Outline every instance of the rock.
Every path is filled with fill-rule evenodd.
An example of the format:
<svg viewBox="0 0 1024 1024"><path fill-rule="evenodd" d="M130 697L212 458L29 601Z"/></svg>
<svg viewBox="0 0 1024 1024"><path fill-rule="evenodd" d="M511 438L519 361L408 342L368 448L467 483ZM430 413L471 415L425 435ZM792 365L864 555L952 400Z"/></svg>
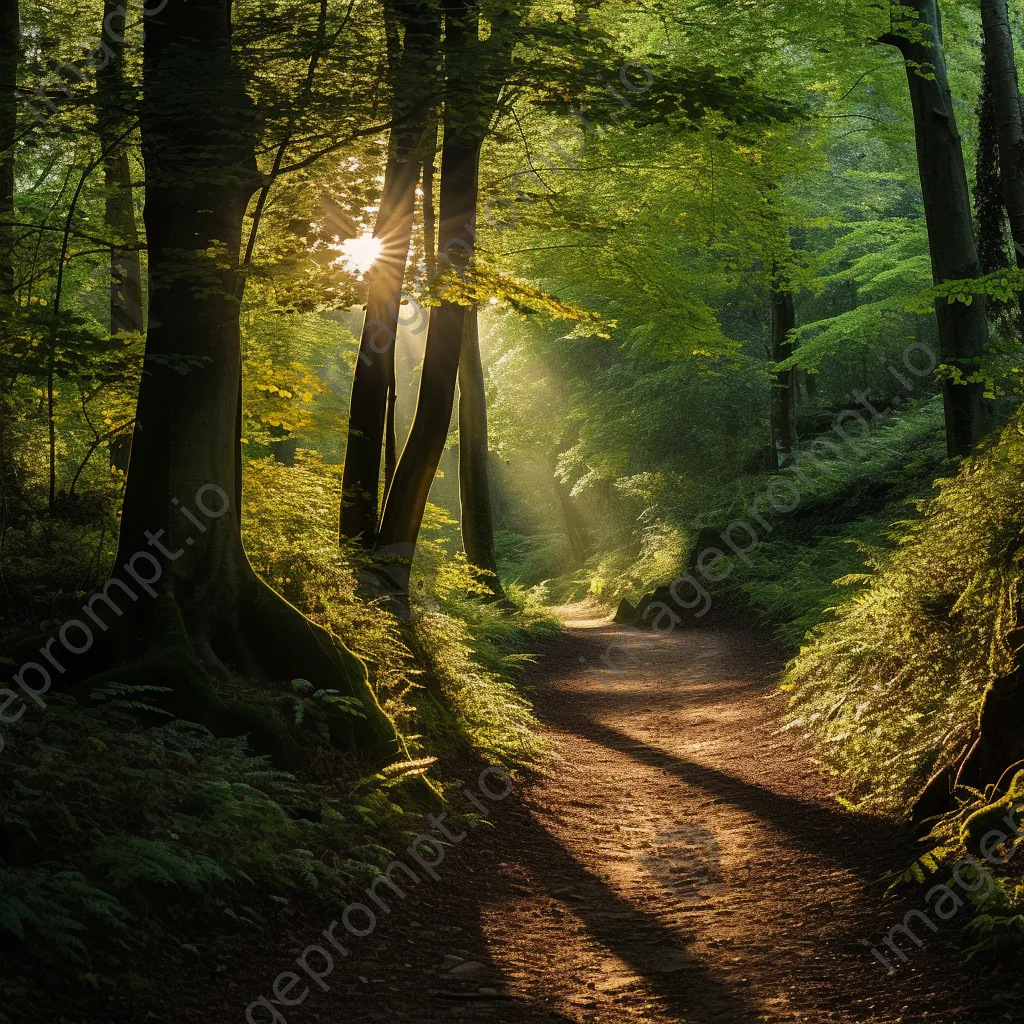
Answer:
<svg viewBox="0 0 1024 1024"><path fill-rule="evenodd" d="M637 611L631 603L626 598L622 598L619 603L618 607L612 621L617 624L622 624L631 625L635 623L637 618Z"/></svg>
<svg viewBox="0 0 1024 1024"><path fill-rule="evenodd" d="M687 561L687 569L692 572L697 566L698 559L704 551L712 549L724 550L721 532L713 528L704 527L700 529L689 551Z"/></svg>
<svg viewBox="0 0 1024 1024"><path fill-rule="evenodd" d="M478 961L470 961L460 962L448 971L448 976L456 978L469 978L479 976L488 973L488 969L486 965Z"/></svg>
<svg viewBox="0 0 1024 1024"><path fill-rule="evenodd" d="M477 992L482 996L496 997L500 994L497 989L489 987L480 987Z"/></svg>
<svg viewBox="0 0 1024 1024"><path fill-rule="evenodd" d="M465 962L465 958L457 955L450 954L445 956L441 964L441 968L447 970L451 969Z"/></svg>

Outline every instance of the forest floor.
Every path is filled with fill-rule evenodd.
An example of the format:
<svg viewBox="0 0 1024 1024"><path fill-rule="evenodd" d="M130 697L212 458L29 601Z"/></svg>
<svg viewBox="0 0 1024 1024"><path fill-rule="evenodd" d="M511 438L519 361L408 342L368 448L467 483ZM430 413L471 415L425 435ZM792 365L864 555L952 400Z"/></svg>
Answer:
<svg viewBox="0 0 1024 1024"><path fill-rule="evenodd" d="M344 939L351 955L297 1007L274 1004L280 1021L426 1023L472 1019L513 1024L691 1024L936 1022L967 1024L1013 1019L1014 978L966 960L955 918L934 935L921 926L922 949L902 940L910 961L890 977L859 940L877 943L920 899L884 900L883 873L909 855L908 836L890 821L842 811L796 737L780 730L781 699L771 677L782 665L767 643L738 628L656 635L609 624L595 609L579 606L560 610L567 623L527 678L556 758L543 774L520 784L509 799L493 804L492 827L470 831L437 869L438 878L418 885L365 940ZM253 939L249 949L217 950L189 962L176 959L152 991L105 1020L243 1021L248 1001L271 993L271 984L341 911L311 904L286 907L273 936ZM255 1008L253 1021L270 1020L266 1007ZM624 668L602 673L604 657Z"/></svg>

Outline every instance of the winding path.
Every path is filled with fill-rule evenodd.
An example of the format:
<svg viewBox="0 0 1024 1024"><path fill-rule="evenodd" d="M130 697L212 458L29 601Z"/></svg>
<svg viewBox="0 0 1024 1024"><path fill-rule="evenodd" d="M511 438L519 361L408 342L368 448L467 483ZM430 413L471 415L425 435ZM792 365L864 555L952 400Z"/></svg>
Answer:
<svg viewBox="0 0 1024 1024"><path fill-rule="evenodd" d="M764 646L743 630L681 632L662 637L609 624L593 610L578 606L561 610L567 624L528 679L557 757L552 770L499 812L492 836L466 839L453 866L457 881L443 880L412 931L397 924L422 954L416 928L424 930L431 952L389 978L381 1019L423 1022L468 1017L520 1022L685 1024L939 1022L973 1024L992 1019L984 1005L990 993L940 934L911 952L909 965L890 977L859 940L877 941L914 903L884 901L881 875L904 855L906 838L888 821L842 811L796 738L778 728L782 705L770 678L782 665ZM437 963L444 953L476 965L464 976ZM416 996L411 1000L409 970L424 972ZM610 660L620 671L599 671Z"/></svg>
<svg viewBox="0 0 1024 1024"><path fill-rule="evenodd" d="M779 729L781 703L771 677L781 666L769 648L741 629L695 631L656 636L609 624L594 611L578 606L562 610L567 623L529 675L538 713L556 754L550 769L494 809L493 828L478 827L449 852L436 880L415 887L329 977L330 992L313 991L301 1007L281 1009L287 1024L426 1024L465 1019L515 1024L827 1024L975 1024L1016 1019L989 1001L1016 980L985 976L957 950L955 929L931 936L895 976L888 976L859 940L877 940L916 903L884 901L881 875L906 855L906 838L890 821L842 812L796 737ZM245 1004L272 981L340 909L293 904L267 941L253 944L238 972L239 949L220 966L214 956L187 965L194 984L178 994L175 1018L213 1024L243 1019ZM618 672L600 672L606 659L622 667Z"/></svg>

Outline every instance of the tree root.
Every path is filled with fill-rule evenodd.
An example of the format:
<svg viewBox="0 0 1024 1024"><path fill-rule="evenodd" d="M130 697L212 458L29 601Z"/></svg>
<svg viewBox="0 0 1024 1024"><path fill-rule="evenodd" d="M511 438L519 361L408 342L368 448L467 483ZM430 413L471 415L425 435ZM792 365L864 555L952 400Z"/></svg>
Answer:
<svg viewBox="0 0 1024 1024"><path fill-rule="evenodd" d="M979 790L998 783L1007 768L1024 758L1024 668L1018 666L1008 674L993 681L984 693L976 734L953 763L935 773L915 801L911 816L913 822L918 823L955 808L957 791L964 786Z"/></svg>
<svg viewBox="0 0 1024 1024"><path fill-rule="evenodd" d="M317 625L250 573L237 586L227 585L220 595L231 608L228 613L200 609L169 590L133 615L113 622L110 631L97 635L93 649L80 656L66 654L51 634L19 642L10 653L21 660L41 661L40 648L46 645L62 658L67 670L54 681L62 688L85 697L96 687L109 683L168 688L152 701L177 717L202 724L217 736L247 736L254 752L267 755L283 769L295 769L301 761L301 747L289 716L276 706L282 697L294 695L283 683L301 677L318 689L330 689L359 701L362 716L328 713L326 720L332 744L378 766L410 757L398 730L381 707L370 684L366 665L327 630ZM410 785L407 792L435 804L438 794L425 779ZM245 692L244 677L257 679L267 687Z"/></svg>

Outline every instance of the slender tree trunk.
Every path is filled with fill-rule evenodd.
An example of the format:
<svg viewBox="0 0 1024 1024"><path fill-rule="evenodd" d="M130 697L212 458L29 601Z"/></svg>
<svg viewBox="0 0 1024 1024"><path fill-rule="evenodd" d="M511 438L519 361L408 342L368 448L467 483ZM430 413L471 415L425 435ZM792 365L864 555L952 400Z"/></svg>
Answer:
<svg viewBox="0 0 1024 1024"><path fill-rule="evenodd" d="M775 371L773 375L772 392L772 409L773 435L777 451L788 457L793 447L793 394L795 382L795 373L793 369ZM792 292L783 284L775 283L770 293L771 313L771 357L774 363L782 362L792 354L792 332L795 327L795 310Z"/></svg>
<svg viewBox="0 0 1024 1024"><path fill-rule="evenodd" d="M126 140L110 152L104 163L106 194L106 226L110 236L121 244L111 249L110 329L112 336L123 332L140 334L143 329L141 265L138 249L138 235L133 198L128 144ZM134 103L130 84L125 78L124 55L125 14L123 6L116 0L105 0L101 42L104 60L97 67L97 115L100 136L105 148L111 147L130 125Z"/></svg>
<svg viewBox="0 0 1024 1024"><path fill-rule="evenodd" d="M342 538L361 538L365 544L372 545L376 535L380 494L381 455L389 419L388 406L393 403L395 351L402 290L412 232L415 191L419 173L419 162L411 153L400 157L396 154L388 160L380 210L374 235L382 240L382 251L371 278L352 389L342 487L340 530Z"/></svg>
<svg viewBox="0 0 1024 1024"><path fill-rule="evenodd" d="M1024 267L1024 136L1018 78L1014 60L1014 44L1009 22L1006 0L981 0L981 9L984 37L984 75L991 89L991 105L997 133L1002 193L1018 267ZM1024 292L1018 296L1019 307L1024 318Z"/></svg>
<svg viewBox="0 0 1024 1024"><path fill-rule="evenodd" d="M934 283L979 277L981 272L973 231L966 171L946 73L936 0L904 0L896 9L910 11L918 16L902 36L897 23L883 41L897 47L904 59L913 111L920 179L929 240ZM942 361L965 381L976 372L975 360L987 350L988 334L985 296L976 296L970 305L939 299L935 304ZM987 418L981 383L961 383L947 377L943 384L947 447L950 457L967 455L982 436Z"/></svg>
<svg viewBox="0 0 1024 1024"><path fill-rule="evenodd" d="M405 13L406 29L398 68L392 72L393 113L403 124L393 130L380 207L374 234L381 241L382 251L371 276L352 390L342 488L340 530L341 538L360 538L371 548L376 537L380 500L381 454L384 447L386 483L390 483L397 456L394 432L395 378L395 347L404 279L413 227L415 195L434 98L434 73L440 29L438 21L428 3ZM393 40L389 46L393 56L397 45ZM390 14L391 24L397 24L395 13Z"/></svg>
<svg viewBox="0 0 1024 1024"><path fill-rule="evenodd" d="M479 343L478 313L474 306L466 312L458 376L459 388L459 476L461 507L461 528L464 552L471 564L485 571L484 581L498 598L504 596L497 570L488 464L488 438L486 392Z"/></svg>
<svg viewBox="0 0 1024 1024"><path fill-rule="evenodd" d="M15 142L17 130L17 95L16 90L20 45L20 24L18 0L0 0L0 223L9 224L14 220L15 170ZM13 242L15 235L14 228L0 226L0 294L11 293L14 287Z"/></svg>
<svg viewBox="0 0 1024 1024"><path fill-rule="evenodd" d="M138 249L139 237L135 213L127 138L119 145L117 141L129 127L135 105L130 84L125 77L124 54L125 10L116 0L105 0L101 36L102 59L96 72L98 130L103 147L110 150L104 162L105 191L105 224L108 237L121 244L111 247L109 329L112 336L124 333L141 334L144 328L141 262ZM111 469L126 473L130 456L131 436L123 435L109 441L109 461Z"/></svg>
<svg viewBox="0 0 1024 1024"><path fill-rule="evenodd" d="M992 273L1009 265L1006 249L1006 220L1000 171L999 148L991 75L988 70L987 55L983 62L982 80L977 112L978 129L977 152L975 174L976 180L973 192L975 220L977 225L979 263L984 274ZM998 300L990 299L990 315L999 308ZM987 45L983 44L983 51L987 53Z"/></svg>
<svg viewBox="0 0 1024 1024"><path fill-rule="evenodd" d="M566 485L561 479L553 474L553 481L567 539L572 554L578 565L584 565L588 555L588 543L586 533L572 504L572 498Z"/></svg>
<svg viewBox="0 0 1024 1024"><path fill-rule="evenodd" d="M104 679L142 678L172 687L171 708L228 736L248 733L254 746L287 761L297 754L284 720L265 703L220 696L215 680L231 680L236 667L250 676L272 679L307 678L317 686L337 688L360 699L366 719L339 719L330 726L335 741L384 757L400 753L401 744L368 685L365 667L326 631L316 626L256 578L243 550L236 506L240 450L237 439L240 350L238 287L241 231L247 203L260 182L254 156L255 119L242 76L232 60L229 0L192 0L187 4L172 3L146 20L142 146L146 172L145 220L150 266L150 311L143 373L118 546L118 565L140 564L145 575L159 577L157 595L150 604L144 595L129 609L128 626L118 630L120 660L130 659L127 669L102 674Z"/></svg>
<svg viewBox="0 0 1024 1024"><path fill-rule="evenodd" d="M446 444L456 389L467 307L458 302L443 299L439 306L431 307L416 412L387 496L376 549L378 560L389 563L388 572L399 595L407 594L409 569L429 492ZM448 131L442 149L440 199L440 238L444 240L442 248L457 271L467 270L474 247L474 219L476 210L478 157L482 140L465 140Z"/></svg>
<svg viewBox="0 0 1024 1024"><path fill-rule="evenodd" d="M490 23L490 36L484 46L479 39L479 10L465 0L451 0L445 11L445 59L446 83L444 128L441 155L438 248L440 260L461 278L471 266L475 245L479 155L505 79L518 27L517 16L511 11L500 12ZM428 495L445 447L453 407L467 306L444 298L438 306L431 308L418 400L409 437L402 452L386 500L374 556L379 564L386 567L387 585L400 609L408 606L409 573Z"/></svg>

